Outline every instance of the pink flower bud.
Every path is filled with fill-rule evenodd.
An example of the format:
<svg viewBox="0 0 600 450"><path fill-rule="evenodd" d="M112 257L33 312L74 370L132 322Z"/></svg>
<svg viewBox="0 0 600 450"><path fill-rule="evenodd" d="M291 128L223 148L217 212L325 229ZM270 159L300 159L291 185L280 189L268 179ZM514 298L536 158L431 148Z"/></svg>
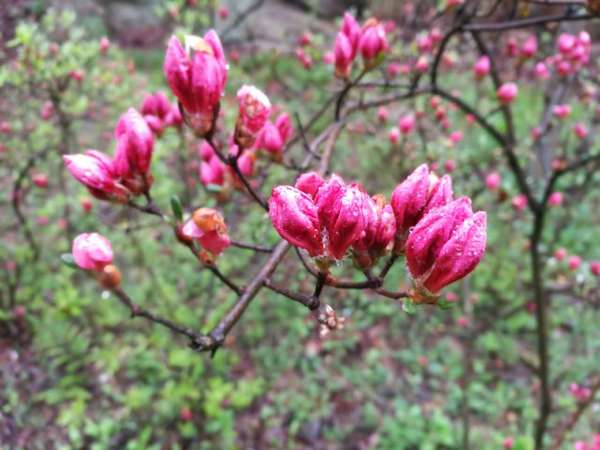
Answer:
<svg viewBox="0 0 600 450"><path fill-rule="evenodd" d="M456 167L456 162L452 159L448 160L444 163L444 169L447 171L445 172L451 173L455 171Z"/></svg>
<svg viewBox="0 0 600 450"><path fill-rule="evenodd" d="M269 203L269 216L274 227L281 237L294 246L305 249L312 256L317 256L323 254L323 245L321 240L320 225L318 215L317 208L310 196L299 190L291 186L277 186L273 190Z"/></svg>
<svg viewBox="0 0 600 450"><path fill-rule="evenodd" d="M407 135L414 131L415 125L415 120L414 115L410 114L404 116L400 118L398 125L398 127L400 131L403 135Z"/></svg>
<svg viewBox="0 0 600 450"><path fill-rule="evenodd" d="M416 41L417 49L422 53L430 53L433 48L433 42L430 36L428 35L422 35L418 37L417 37Z"/></svg>
<svg viewBox="0 0 600 450"><path fill-rule="evenodd" d="M93 208L93 204L91 199L87 198L83 198L80 203L81 203L81 206L85 214L86 213L87 214L91 212Z"/></svg>
<svg viewBox="0 0 600 450"><path fill-rule="evenodd" d="M503 449L507 450L511 450L514 446L514 441L512 437L506 437L503 441Z"/></svg>
<svg viewBox="0 0 600 450"><path fill-rule="evenodd" d="M372 63L379 55L384 53L388 48L385 28L375 20L372 19L366 23L362 30L362 32L358 46L364 61L368 65Z"/></svg>
<svg viewBox="0 0 600 450"><path fill-rule="evenodd" d="M156 116L150 115L146 115L145 114L144 119L146 123L152 132L152 133L158 137L160 137L162 134L164 130L164 125L161 119Z"/></svg>
<svg viewBox="0 0 600 450"><path fill-rule="evenodd" d="M219 158L215 155L206 162L205 161L201 162L199 171L199 175L201 182L204 186L212 185L223 186L225 179L225 167Z"/></svg>
<svg viewBox="0 0 600 450"><path fill-rule="evenodd" d="M363 193L363 216L365 220L365 229L363 235L353 245L354 250L368 259L362 259L364 268L373 264L376 260L393 242L396 232L396 220L391 205L387 204L385 200L382 196L369 197L366 193Z"/></svg>
<svg viewBox="0 0 600 450"><path fill-rule="evenodd" d="M271 109L271 104L268 98L264 93L254 86L244 85L238 90L237 97L239 104L239 111L238 120L236 124L236 143L245 148L250 147L253 143L256 136L264 126L268 119Z"/></svg>
<svg viewBox="0 0 600 450"><path fill-rule="evenodd" d="M399 75L402 71L401 67L401 63L393 62L388 65L388 66L386 70L387 73L390 78L394 78Z"/></svg>
<svg viewBox="0 0 600 450"><path fill-rule="evenodd" d="M578 269L581 265L582 261L581 257L574 255L575 256L571 256L568 260L568 268L572 271L574 271Z"/></svg>
<svg viewBox="0 0 600 450"><path fill-rule="evenodd" d="M204 141L202 141L198 148L198 153L201 159L206 162L210 161L213 157L214 156L216 156L213 148L208 142Z"/></svg>
<svg viewBox="0 0 600 450"><path fill-rule="evenodd" d="M429 61L427 57L425 56L420 56L416 62L414 67L415 71L419 73L423 73L427 72L429 65Z"/></svg>
<svg viewBox="0 0 600 450"><path fill-rule="evenodd" d="M398 127L394 127L389 131L388 138L391 144L396 144L399 142L400 138L400 131Z"/></svg>
<svg viewBox="0 0 600 450"><path fill-rule="evenodd" d="M450 143L453 145L455 145L459 143L463 140L463 134L460 130L456 130L451 133L449 137Z"/></svg>
<svg viewBox="0 0 600 450"><path fill-rule="evenodd" d="M150 115L155 116L162 120L165 120L171 111L172 107L165 93L160 91L153 94L147 94L145 95L140 111L143 116Z"/></svg>
<svg viewBox="0 0 600 450"><path fill-rule="evenodd" d="M318 190L325 182L321 176L315 172L309 172L301 175L297 180L295 186L297 189L307 194L314 199L316 196Z"/></svg>
<svg viewBox="0 0 600 450"><path fill-rule="evenodd" d="M217 256L230 246L231 242L227 233L227 229L219 213L214 212L218 215L224 228L214 229L203 229L202 227L198 226L194 219L190 219L183 225L182 234L188 238L197 241L200 246L215 256Z"/></svg>
<svg viewBox="0 0 600 450"><path fill-rule="evenodd" d="M566 258L567 254L567 250L561 247L556 250L554 254L554 258L558 261L562 261Z"/></svg>
<svg viewBox="0 0 600 450"><path fill-rule="evenodd" d="M498 99L501 103L505 104L509 104L515 99L518 94L518 86L514 83L505 83L498 88L497 95Z"/></svg>
<svg viewBox="0 0 600 450"><path fill-rule="evenodd" d="M312 42L312 37L310 33L308 32L304 32L299 36L298 40L298 44L301 46L309 46Z"/></svg>
<svg viewBox="0 0 600 450"><path fill-rule="evenodd" d="M490 172L486 177L486 188L490 191L494 191L498 189L500 187L501 183L501 177L499 173L497 172Z"/></svg>
<svg viewBox="0 0 600 450"><path fill-rule="evenodd" d="M130 108L127 112L120 117L115 129L115 137L117 141L117 147L115 155L114 166L115 172L124 179L131 178L135 178L139 175L144 177L149 172L154 143L154 137L150 128L144 119L134 108Z"/></svg>
<svg viewBox="0 0 600 450"><path fill-rule="evenodd" d="M552 112L554 116L560 119L564 119L570 116L571 112L571 106L567 104L560 104L558 105L554 105L552 109Z"/></svg>
<svg viewBox="0 0 600 450"><path fill-rule="evenodd" d="M478 59L473 67L473 71L476 79L480 80L489 74L491 67L490 59L487 55L483 55Z"/></svg>
<svg viewBox="0 0 600 450"><path fill-rule="evenodd" d="M590 270L593 275L600 277L600 261L590 261Z"/></svg>
<svg viewBox="0 0 600 450"><path fill-rule="evenodd" d="M223 5L219 7L217 13L219 17L221 20L225 20L229 17L230 13L229 9L225 6Z"/></svg>
<svg viewBox="0 0 600 450"><path fill-rule="evenodd" d="M32 180L35 186L36 186L43 189L48 187L48 178L46 174L42 173L35 173L37 174L33 175Z"/></svg>
<svg viewBox="0 0 600 450"><path fill-rule="evenodd" d="M165 123L169 126L180 127L183 123L183 118L178 104L174 102L171 106L170 110L165 119Z"/></svg>
<svg viewBox="0 0 600 450"><path fill-rule="evenodd" d="M212 130L218 109L220 99L226 83L228 70L220 40L215 32L211 30L202 38L191 36L186 36L186 51L175 36L171 37L167 49L164 65L164 72L171 90L183 107L186 114L186 121L197 134L205 135Z"/></svg>
<svg viewBox="0 0 600 450"><path fill-rule="evenodd" d="M100 51L102 54L106 54L108 51L110 47L110 43L109 39L105 36L101 38L99 42Z"/></svg>
<svg viewBox="0 0 600 450"><path fill-rule="evenodd" d="M296 58L303 66L306 70L310 70L312 68L313 62L313 61L310 55L305 52L303 48L297 48L294 53L295 53Z"/></svg>
<svg viewBox="0 0 600 450"><path fill-rule="evenodd" d="M355 56L355 52L351 42L345 33L341 32L337 35L334 45L334 52L335 76L339 78L346 79L350 76L351 68Z"/></svg>
<svg viewBox="0 0 600 450"><path fill-rule="evenodd" d="M566 54L572 50L576 44L576 37L573 35L565 33L562 33L559 37L557 41L557 48L561 53Z"/></svg>
<svg viewBox="0 0 600 450"><path fill-rule="evenodd" d="M527 197L523 194L518 194L513 198L511 202L513 207L517 212L521 212L526 208L528 201L527 202Z"/></svg>
<svg viewBox="0 0 600 450"><path fill-rule="evenodd" d="M275 125L279 131L284 142L285 143L291 138L294 132L293 126L290 117L288 113L282 113L276 118Z"/></svg>
<svg viewBox="0 0 600 450"><path fill-rule="evenodd" d="M112 166L112 162L108 156L94 150L88 150L85 154L65 155L63 157L66 167L76 180L87 187L94 196L98 198L120 202L126 202L130 194L129 190L117 182Z"/></svg>
<svg viewBox="0 0 600 450"><path fill-rule="evenodd" d="M558 206L562 205L563 199L563 194L560 192L554 192L548 197L548 202L550 206Z"/></svg>
<svg viewBox="0 0 600 450"><path fill-rule="evenodd" d="M575 134L576 134L579 139L584 140L588 135L588 131L584 124L580 123L576 123L573 129Z"/></svg>
<svg viewBox="0 0 600 450"><path fill-rule="evenodd" d="M361 237L365 230L366 225L363 210L363 193L356 185L346 186L340 177L334 175L319 188L315 200L318 210L319 219L322 227L327 234L324 239L327 244L329 255L336 259L342 259L350 246Z"/></svg>
<svg viewBox="0 0 600 450"><path fill-rule="evenodd" d="M541 137L542 133L541 128L538 126L534 126L536 127L533 127L530 133L533 140L536 141Z"/></svg>
<svg viewBox="0 0 600 450"><path fill-rule="evenodd" d="M324 53L322 58L322 62L327 65L334 64L335 60L335 56L333 51L328 51Z"/></svg>
<svg viewBox="0 0 600 450"><path fill-rule="evenodd" d="M573 450L590 450L586 442L582 441L576 441L573 448L575 449Z"/></svg>
<svg viewBox="0 0 600 450"><path fill-rule="evenodd" d="M389 117L389 113L386 107L382 106L378 109L377 113L378 121L381 123L386 123Z"/></svg>
<svg viewBox="0 0 600 450"><path fill-rule="evenodd" d="M353 50L352 57L353 59L358 49L359 42L362 32L360 26L353 16L349 13L345 13L344 16L341 28L341 32L347 37Z"/></svg>
<svg viewBox="0 0 600 450"><path fill-rule="evenodd" d="M431 176L427 165L423 163L400 184L394 189L391 200L391 204L396 218L397 230L398 235L401 241L404 240L406 234L423 216L427 212L433 208L443 206L452 200L452 189L450 177L446 176L440 180L435 176Z"/></svg>
<svg viewBox="0 0 600 450"><path fill-rule="evenodd" d="M108 265L113 263L113 251L109 240L97 233L84 233L79 235L73 240L72 249L72 254L76 264L82 269L100 272Z"/></svg>
<svg viewBox="0 0 600 450"><path fill-rule="evenodd" d="M254 173L254 164L256 157L254 151L250 150L244 150L238 160L238 166L242 175L245 177L251 177Z"/></svg>
<svg viewBox="0 0 600 450"><path fill-rule="evenodd" d="M278 128L272 122L267 122L259 134L256 140L256 148L264 150L280 159L280 156L283 151L285 144L280 132Z"/></svg>
<svg viewBox="0 0 600 450"><path fill-rule="evenodd" d="M536 36L532 35L533 36L528 37L526 41L523 44L521 48L521 56L524 58L530 58L536 54L538 49L538 44Z"/></svg>
<svg viewBox="0 0 600 450"><path fill-rule="evenodd" d="M542 80L546 80L550 77L550 73L546 65L542 62L538 62L535 67L534 72L537 79Z"/></svg>
<svg viewBox="0 0 600 450"><path fill-rule="evenodd" d="M53 103L50 101L46 101L42 106L40 111L40 115L43 120L49 120L53 116L55 111Z"/></svg>
<svg viewBox="0 0 600 450"><path fill-rule="evenodd" d="M417 286L426 289L429 293L436 294L445 286L467 275L475 268L482 258L485 251L486 241L486 216L485 212L472 213L469 198L463 197L452 202L442 207L434 209L419 222L410 233L406 245L406 258L409 270Z"/></svg>

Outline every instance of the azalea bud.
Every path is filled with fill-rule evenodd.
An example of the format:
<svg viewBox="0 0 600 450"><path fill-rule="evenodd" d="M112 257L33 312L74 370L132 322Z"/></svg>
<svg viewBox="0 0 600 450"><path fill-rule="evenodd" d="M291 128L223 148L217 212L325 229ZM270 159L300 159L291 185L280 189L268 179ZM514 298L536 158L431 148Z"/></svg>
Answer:
<svg viewBox="0 0 600 450"><path fill-rule="evenodd" d="M378 121L381 123L383 123L387 122L389 115L388 109L383 106L382 106L378 109L377 114Z"/></svg>
<svg viewBox="0 0 600 450"><path fill-rule="evenodd" d="M399 121L398 126L400 131L403 135L407 135L414 131L415 125L415 119L413 115L409 114L402 117Z"/></svg>
<svg viewBox="0 0 600 450"><path fill-rule="evenodd" d="M158 137L162 136L161 135L164 130L164 125L160 118L156 116L150 115L145 115L143 118L146 123L152 132L152 133Z"/></svg>
<svg viewBox="0 0 600 450"><path fill-rule="evenodd" d="M98 277L98 281L105 287L109 289L115 288L119 286L121 282L121 274L117 266L110 264L104 267L100 273Z"/></svg>
<svg viewBox="0 0 600 450"><path fill-rule="evenodd" d="M161 120L165 120L171 111L172 107L165 93L160 91L153 94L147 94L145 96L140 110L142 115L147 116L155 116Z"/></svg>
<svg viewBox="0 0 600 450"><path fill-rule="evenodd" d="M319 188L315 200L318 210L318 215L321 226L327 232L326 239L329 255L336 259L342 259L350 246L362 236L366 226L363 210L363 194L357 186L346 186L343 180L338 175L334 175Z"/></svg>
<svg viewBox="0 0 600 450"><path fill-rule="evenodd" d="M101 38L99 42L100 51L102 54L106 54L110 47L110 43L109 39L105 36Z"/></svg>
<svg viewBox="0 0 600 450"><path fill-rule="evenodd" d="M388 138L391 144L396 144L399 142L400 138L400 131L398 127L394 127L389 131L388 136Z"/></svg>
<svg viewBox="0 0 600 450"><path fill-rule="evenodd" d="M314 199L316 195L318 190L325 182L320 175L313 171L311 172L305 173L299 176L294 186L301 191L307 194Z"/></svg>
<svg viewBox="0 0 600 450"><path fill-rule="evenodd" d="M576 36L566 33L562 33L559 37L557 41L557 48L561 53L566 54L572 50L576 44Z"/></svg>
<svg viewBox="0 0 600 450"><path fill-rule="evenodd" d="M452 202L443 207L434 209L419 222L411 232L406 243L406 258L409 270L418 289L425 290L426 295L431 294L435 295L445 286L462 278L470 273L478 264L482 258L485 251L486 241L486 216L485 212L472 213L469 199L464 197Z"/></svg>
<svg viewBox="0 0 600 450"><path fill-rule="evenodd" d="M196 241L202 248L211 253L215 257L222 253L231 244L230 239L227 233L227 227L221 214L216 210L209 208L200 208L194 212L192 219L188 220L183 226L180 233L187 238Z"/></svg>
<svg viewBox="0 0 600 450"><path fill-rule="evenodd" d="M456 162L452 159L448 160L444 163L444 169L447 171L445 172L451 173L455 171L456 167Z"/></svg>
<svg viewBox="0 0 600 450"><path fill-rule="evenodd" d="M255 143L256 148L267 151L276 160L281 160L285 144L283 137L278 127L274 124L270 122L267 122L260 132Z"/></svg>
<svg viewBox="0 0 600 450"><path fill-rule="evenodd" d="M460 130L456 130L451 133L449 137L450 143L453 145L455 145L459 143L463 140L463 134Z"/></svg>
<svg viewBox="0 0 600 450"><path fill-rule="evenodd" d="M73 240L72 249L72 253L75 263L82 269L100 272L108 265L113 263L113 251L109 240L97 233L84 233L79 235Z"/></svg>
<svg viewBox="0 0 600 450"><path fill-rule="evenodd" d="M215 155L206 162L205 161L201 162L199 170L199 175L201 183L205 186L212 185L222 186L225 181L225 166L221 160Z"/></svg>
<svg viewBox="0 0 600 450"><path fill-rule="evenodd" d="M548 69L546 65L542 62L538 62L535 67L534 72L537 79L542 80L547 80L550 76L549 70Z"/></svg>
<svg viewBox="0 0 600 450"><path fill-rule="evenodd" d="M417 37L416 41L417 49L422 53L430 53L433 48L433 42L430 36L428 35L422 35L418 37Z"/></svg>
<svg viewBox="0 0 600 450"><path fill-rule="evenodd" d="M211 30L202 38L191 36L186 37L186 50L174 35L169 41L164 64L164 72L172 92L176 96L183 108L185 122L200 136L204 136L212 132L218 111L221 96L226 83L228 70L220 40L215 32Z"/></svg>
<svg viewBox="0 0 600 450"><path fill-rule="evenodd" d="M528 203L527 197L523 194L518 194L513 198L511 202L514 209L518 212L522 212L526 207Z"/></svg>
<svg viewBox="0 0 600 450"><path fill-rule="evenodd" d="M490 172L486 177L485 184L486 182L486 188L490 191L494 191L498 189L500 187L501 183L501 177L499 173L497 172Z"/></svg>
<svg viewBox="0 0 600 450"><path fill-rule="evenodd" d="M361 37L362 31L360 26L354 17L349 13L345 13L344 16L341 28L341 32L346 36L353 50L352 57L353 59L358 49L360 37Z"/></svg>
<svg viewBox="0 0 600 450"><path fill-rule="evenodd" d="M489 74L491 67L490 59L487 55L483 55L478 59L473 67L473 71L476 79L480 80Z"/></svg>
<svg viewBox="0 0 600 450"><path fill-rule="evenodd" d="M328 51L324 53L322 58L322 62L327 65L334 64L335 60L335 56L333 51Z"/></svg>
<svg viewBox="0 0 600 450"><path fill-rule="evenodd" d="M574 255L569 258L568 263L568 268L572 271L578 270L581 265L582 261L581 257Z"/></svg>
<svg viewBox="0 0 600 450"><path fill-rule="evenodd" d="M53 103L50 101L46 101L42 106L40 111L40 115L43 120L48 120L53 116L55 111Z"/></svg>
<svg viewBox="0 0 600 450"><path fill-rule="evenodd" d="M213 148L208 142L204 141L202 141L198 148L198 153L202 160L207 162L211 160L213 156L216 156L215 152Z"/></svg>
<svg viewBox="0 0 600 450"><path fill-rule="evenodd" d="M452 200L452 189L450 177L446 176L439 180L436 176L431 176L427 165L424 164L420 166L401 183L394 190L392 194L391 203L396 219L398 240L401 247L409 230L422 218L424 214L433 208L443 206Z"/></svg>
<svg viewBox="0 0 600 450"><path fill-rule="evenodd" d="M505 83L498 88L497 95L499 101L504 104L508 104L512 102L516 97L518 93L518 86L514 83Z"/></svg>
<svg viewBox="0 0 600 450"><path fill-rule="evenodd" d="M144 119L134 108L130 108L126 113L122 115L117 124L115 130L115 137L117 141L117 146L113 166L116 174L123 178L123 183L134 193L146 192L150 187L152 179L149 172L154 143L154 137L150 128Z"/></svg>
<svg viewBox="0 0 600 450"><path fill-rule="evenodd" d="M560 119L564 119L570 116L571 112L571 106L567 104L560 104L558 105L554 105L552 109L552 112L554 116Z"/></svg>
<svg viewBox="0 0 600 450"><path fill-rule="evenodd" d="M529 37L523 44L521 48L521 56L524 58L530 58L536 54L538 49L538 45L537 38L533 35Z"/></svg>
<svg viewBox="0 0 600 450"><path fill-rule="evenodd" d="M576 123L573 128L574 132L577 136L579 139L584 140L588 135L588 131L584 124L580 123Z"/></svg>
<svg viewBox="0 0 600 450"><path fill-rule="evenodd" d="M563 194L560 192L554 192L548 197L548 202L550 206L559 206L562 204L563 200Z"/></svg>
<svg viewBox="0 0 600 450"><path fill-rule="evenodd" d="M229 17L230 13L229 9L225 6L223 5L219 7L217 13L220 19L225 20Z"/></svg>
<svg viewBox="0 0 600 450"><path fill-rule="evenodd" d="M592 274L598 277L600 277L600 261L590 261L590 270Z"/></svg>
<svg viewBox="0 0 600 450"><path fill-rule="evenodd" d="M427 72L429 65L429 61L427 57L425 56L420 56L414 66L416 72L420 73L424 73Z"/></svg>
<svg viewBox="0 0 600 450"><path fill-rule="evenodd" d="M278 186L273 189L272 195L269 200L269 216L274 227L280 236L294 246L305 249L312 256L317 256L323 254L323 245L321 239L320 225L317 208L310 196L296 188L291 186Z"/></svg>
<svg viewBox="0 0 600 450"><path fill-rule="evenodd" d="M183 119L178 103L172 104L168 113L165 118L165 122L168 126L181 127L183 123Z"/></svg>
<svg viewBox="0 0 600 450"><path fill-rule="evenodd" d="M557 249L554 254L554 258L558 261L562 261L566 258L567 254L567 250L561 247L562 248Z"/></svg>
<svg viewBox="0 0 600 450"><path fill-rule="evenodd" d="M365 219L365 230L363 236L353 244L353 248L357 254L357 259L362 267L369 267L376 262L377 258L382 255L385 251L393 242L396 232L396 220L391 205L387 204L384 197L380 196L370 197L363 192L363 215Z"/></svg>
<svg viewBox="0 0 600 450"><path fill-rule="evenodd" d="M39 187L40 188L47 188L48 184L48 178L46 174L40 173L36 173L38 174L33 175L32 180L35 186Z"/></svg>
<svg viewBox="0 0 600 450"><path fill-rule="evenodd" d="M334 58L335 76L339 78L346 79L350 77L351 68L355 55L355 50L347 35L340 31L337 36L334 45L334 50L333 54Z"/></svg>
<svg viewBox="0 0 600 450"><path fill-rule="evenodd" d="M74 178L82 184L86 186L92 195L101 199L124 203L128 200L130 193L128 189L117 181L113 167L112 162L108 156L94 150L89 150L84 154L64 155L63 160L67 168Z"/></svg>
<svg viewBox="0 0 600 450"><path fill-rule="evenodd" d="M253 86L244 85L238 90L237 97L239 104L239 113L235 133L235 142L243 148L250 148L254 143L256 136L264 126L268 119L271 109L271 104L267 96L261 91Z"/></svg>
<svg viewBox="0 0 600 450"><path fill-rule="evenodd" d="M362 30L362 32L358 46L366 66L370 68L378 56L382 54L388 49L388 45L386 37L386 32L383 26L373 19L370 19L365 25Z"/></svg>
<svg viewBox="0 0 600 450"><path fill-rule="evenodd" d="M91 199L87 198L83 198L80 203L83 210L86 214L90 213L93 207L93 203L92 203Z"/></svg>
<svg viewBox="0 0 600 450"><path fill-rule="evenodd" d="M507 450L511 450L514 446L514 441L512 437L505 437L503 441L503 449Z"/></svg>
<svg viewBox="0 0 600 450"><path fill-rule="evenodd" d="M296 58L303 66L306 70L310 70L311 69L313 65L313 61L311 57L308 53L305 52L303 48L297 48L294 53L296 57Z"/></svg>

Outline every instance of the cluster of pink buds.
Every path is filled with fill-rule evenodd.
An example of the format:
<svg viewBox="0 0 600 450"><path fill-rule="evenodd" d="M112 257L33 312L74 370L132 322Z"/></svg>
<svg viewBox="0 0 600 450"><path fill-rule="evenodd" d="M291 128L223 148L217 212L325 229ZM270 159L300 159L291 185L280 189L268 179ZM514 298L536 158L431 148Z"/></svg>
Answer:
<svg viewBox="0 0 600 450"><path fill-rule="evenodd" d="M225 223L222 215L216 210L209 208L200 208L194 212L191 218L177 229L177 234L178 238L187 244L192 245L196 242L200 248L198 256L204 263L211 264L217 256L223 252L231 243L228 233L227 225Z"/></svg>
<svg viewBox="0 0 600 450"><path fill-rule="evenodd" d="M364 267L370 266L391 247L396 230L395 219L390 207L382 196L370 197L359 184L346 184L343 179L334 174L326 181L313 171L299 177L295 186L278 186L273 190L269 203L269 214L273 225L282 238L296 246L305 249L312 257L318 257L322 260L342 260L351 248L357 261Z"/></svg>
<svg viewBox="0 0 600 450"><path fill-rule="evenodd" d="M256 138L255 147L258 150L263 150L276 161L281 161L283 157L283 152L286 144L293 134L293 127L289 115L286 113L281 113L274 122L267 121L266 123Z"/></svg>
<svg viewBox="0 0 600 450"><path fill-rule="evenodd" d="M484 212L472 213L469 199L465 197L453 201L452 184L449 175L440 178L430 172L427 165L422 165L394 190L390 205L383 196L370 197L359 184L347 184L336 174L325 180L313 172L302 175L294 186L279 186L274 189L269 202L269 214L274 227L283 239L305 250L322 263L328 260L340 260L351 250L355 263L364 268L371 267L384 254L394 248L397 253L405 253L409 270L415 283L417 301L425 301L435 298L443 287L469 274L483 257L486 241L486 217Z"/></svg>
<svg viewBox="0 0 600 450"><path fill-rule="evenodd" d="M554 66L558 74L562 76L567 76L575 73L584 66L588 64L590 60L591 44L591 37L585 30L576 35L566 33L562 33L558 38L556 43L557 53L548 59L549 63Z"/></svg>
<svg viewBox="0 0 600 450"><path fill-rule="evenodd" d="M183 124L183 119L177 103L174 104L170 103L165 93L161 92L145 95L140 111L146 122L155 135L160 136L166 127L170 126L179 127Z"/></svg>
<svg viewBox="0 0 600 450"><path fill-rule="evenodd" d="M384 54L387 50L388 46L385 27L375 19L368 19L361 28L354 17L350 14L346 13L340 30L336 38L334 46L334 52L335 76L345 79L349 78L353 62L356 56L360 51L366 68L369 69L377 65L380 55Z"/></svg>
<svg viewBox="0 0 600 450"><path fill-rule="evenodd" d="M73 240L72 249L72 255L75 263L82 269L96 273L100 282L105 286L110 288L119 286L121 280L121 276L117 267L113 265L113 252L111 244L109 240L97 233L84 233L79 235Z"/></svg>
<svg viewBox="0 0 600 450"><path fill-rule="evenodd" d="M152 183L152 176L150 172L150 165L154 143L154 136L143 118L135 109L131 108L118 121L115 131L117 146L114 159L103 153L93 150L88 150L83 154L67 155L63 156L65 164L75 179L87 187L91 194L100 199L122 203L127 202L132 195L137 195L148 192Z"/></svg>
<svg viewBox="0 0 600 450"><path fill-rule="evenodd" d="M241 148L249 148L253 146L259 133L266 124L271 111L271 104L268 98L264 93L254 86L244 85L238 90L237 97L239 104L239 112L235 127L234 142Z"/></svg>
<svg viewBox="0 0 600 450"><path fill-rule="evenodd" d="M473 71L474 75L477 80L481 80L486 77L489 73L491 69L491 63L490 58L486 55L482 55L476 62L473 67Z"/></svg>
<svg viewBox="0 0 600 450"><path fill-rule="evenodd" d="M219 157L210 144L204 141L200 145L198 151L201 161L199 171L199 177L202 184L207 187L222 188L229 186L236 188L242 188L241 182L232 167L224 163ZM238 155L239 149L235 144L231 144L230 155L237 158L237 164L243 176L248 177L253 175L254 171L254 165L256 158L256 154L254 150L250 149L242 151L241 155ZM228 189L220 189L219 193L225 195ZM221 199L227 198L222 196Z"/></svg>
<svg viewBox="0 0 600 450"><path fill-rule="evenodd" d="M576 383L571 383L569 387L569 391L573 397L577 402L584 402L588 400L592 393L588 387L582 386Z"/></svg>
<svg viewBox="0 0 600 450"><path fill-rule="evenodd" d="M169 85L173 93L177 98L182 109L184 121L200 136L205 136L212 133L219 110L221 97L227 80L228 68L221 43L215 31L210 29L203 38L188 35L185 39L185 48L174 35L169 41L164 64L164 71Z"/></svg>
<svg viewBox="0 0 600 450"><path fill-rule="evenodd" d="M596 434L593 439L589 443L585 441L576 441L574 444L574 450L600 450L600 434Z"/></svg>

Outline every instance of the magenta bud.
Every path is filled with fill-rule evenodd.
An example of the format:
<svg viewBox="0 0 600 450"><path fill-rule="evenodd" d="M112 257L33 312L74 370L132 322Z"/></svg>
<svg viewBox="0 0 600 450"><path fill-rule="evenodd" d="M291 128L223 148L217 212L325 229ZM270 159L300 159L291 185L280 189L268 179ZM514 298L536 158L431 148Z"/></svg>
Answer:
<svg viewBox="0 0 600 450"><path fill-rule="evenodd" d="M484 212L472 213L469 198L462 197L443 207L435 209L422 219L411 232L406 244L406 257L409 270L418 288L425 288L430 294L436 294L445 286L467 275L475 268L482 258L485 251L486 241L486 216Z"/></svg>
<svg viewBox="0 0 600 450"><path fill-rule="evenodd" d="M382 255L393 242L396 232L396 220L391 205L387 204L382 196L375 196L371 199L367 194L363 194L363 214L365 222L365 230L361 238L356 241L353 245L354 250L360 255L366 255L370 258L363 258L359 256L359 261L374 263L378 257Z"/></svg>
<svg viewBox="0 0 600 450"><path fill-rule="evenodd" d="M254 86L244 85L238 90L237 95L239 106L239 112L235 132L235 143L244 148L250 148L254 143L257 135L265 125L271 111L271 104L268 98L264 93Z"/></svg>
<svg viewBox="0 0 600 450"><path fill-rule="evenodd" d="M204 186L213 185L223 186L225 179L225 167L223 163L215 155L206 162L205 161L201 162L199 170L199 176L202 183Z"/></svg>
<svg viewBox="0 0 600 450"><path fill-rule="evenodd" d="M313 171L300 175L295 184L295 187L301 191L307 194L314 199L316 195L318 190L325 182L320 175Z"/></svg>
<svg viewBox="0 0 600 450"><path fill-rule="evenodd" d="M355 55L355 50L352 45L352 44L347 35L340 31L337 36L334 45L334 52L333 50L335 73L336 77L346 79L350 77L351 68Z"/></svg>
<svg viewBox="0 0 600 450"><path fill-rule="evenodd" d="M490 59L487 55L483 55L478 59L473 67L473 71L476 79L480 80L489 74L491 67Z"/></svg>
<svg viewBox="0 0 600 450"><path fill-rule="evenodd" d="M340 177L334 175L318 189L315 201L322 227L327 232L326 239L330 256L336 259L342 259L350 246L362 236L366 225L364 218L363 207L363 198L364 194L357 186L346 186Z"/></svg>
<svg viewBox="0 0 600 450"><path fill-rule="evenodd" d="M83 269L101 272L105 266L112 264L113 258L113 251L109 240L97 233L84 233L79 235L73 240L72 249L72 254L76 264Z"/></svg>
<svg viewBox="0 0 600 450"><path fill-rule="evenodd" d="M518 86L514 83L505 83L498 88L497 93L497 97L500 102L504 104L508 104L512 102L516 97L518 93Z"/></svg>
<svg viewBox="0 0 600 450"><path fill-rule="evenodd" d="M388 48L385 27L373 19L368 21L363 28L362 31L358 46L364 61L368 65L380 55L384 53Z"/></svg>
<svg viewBox="0 0 600 450"><path fill-rule="evenodd" d="M320 256L323 252L323 247L321 239L320 225L317 208L312 199L305 193L291 186L277 186L273 190L269 203L269 216L274 227L281 237L293 245L306 250L312 256Z"/></svg>

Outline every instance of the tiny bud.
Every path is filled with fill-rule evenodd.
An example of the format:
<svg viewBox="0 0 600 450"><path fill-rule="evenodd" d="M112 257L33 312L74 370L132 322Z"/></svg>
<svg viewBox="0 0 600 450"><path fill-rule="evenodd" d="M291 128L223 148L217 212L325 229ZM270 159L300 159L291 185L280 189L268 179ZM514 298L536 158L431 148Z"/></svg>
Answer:
<svg viewBox="0 0 600 450"><path fill-rule="evenodd" d="M115 288L119 286L121 282L121 274L117 266L110 264L105 266L102 271L99 275L99 282L105 287L109 289Z"/></svg>

